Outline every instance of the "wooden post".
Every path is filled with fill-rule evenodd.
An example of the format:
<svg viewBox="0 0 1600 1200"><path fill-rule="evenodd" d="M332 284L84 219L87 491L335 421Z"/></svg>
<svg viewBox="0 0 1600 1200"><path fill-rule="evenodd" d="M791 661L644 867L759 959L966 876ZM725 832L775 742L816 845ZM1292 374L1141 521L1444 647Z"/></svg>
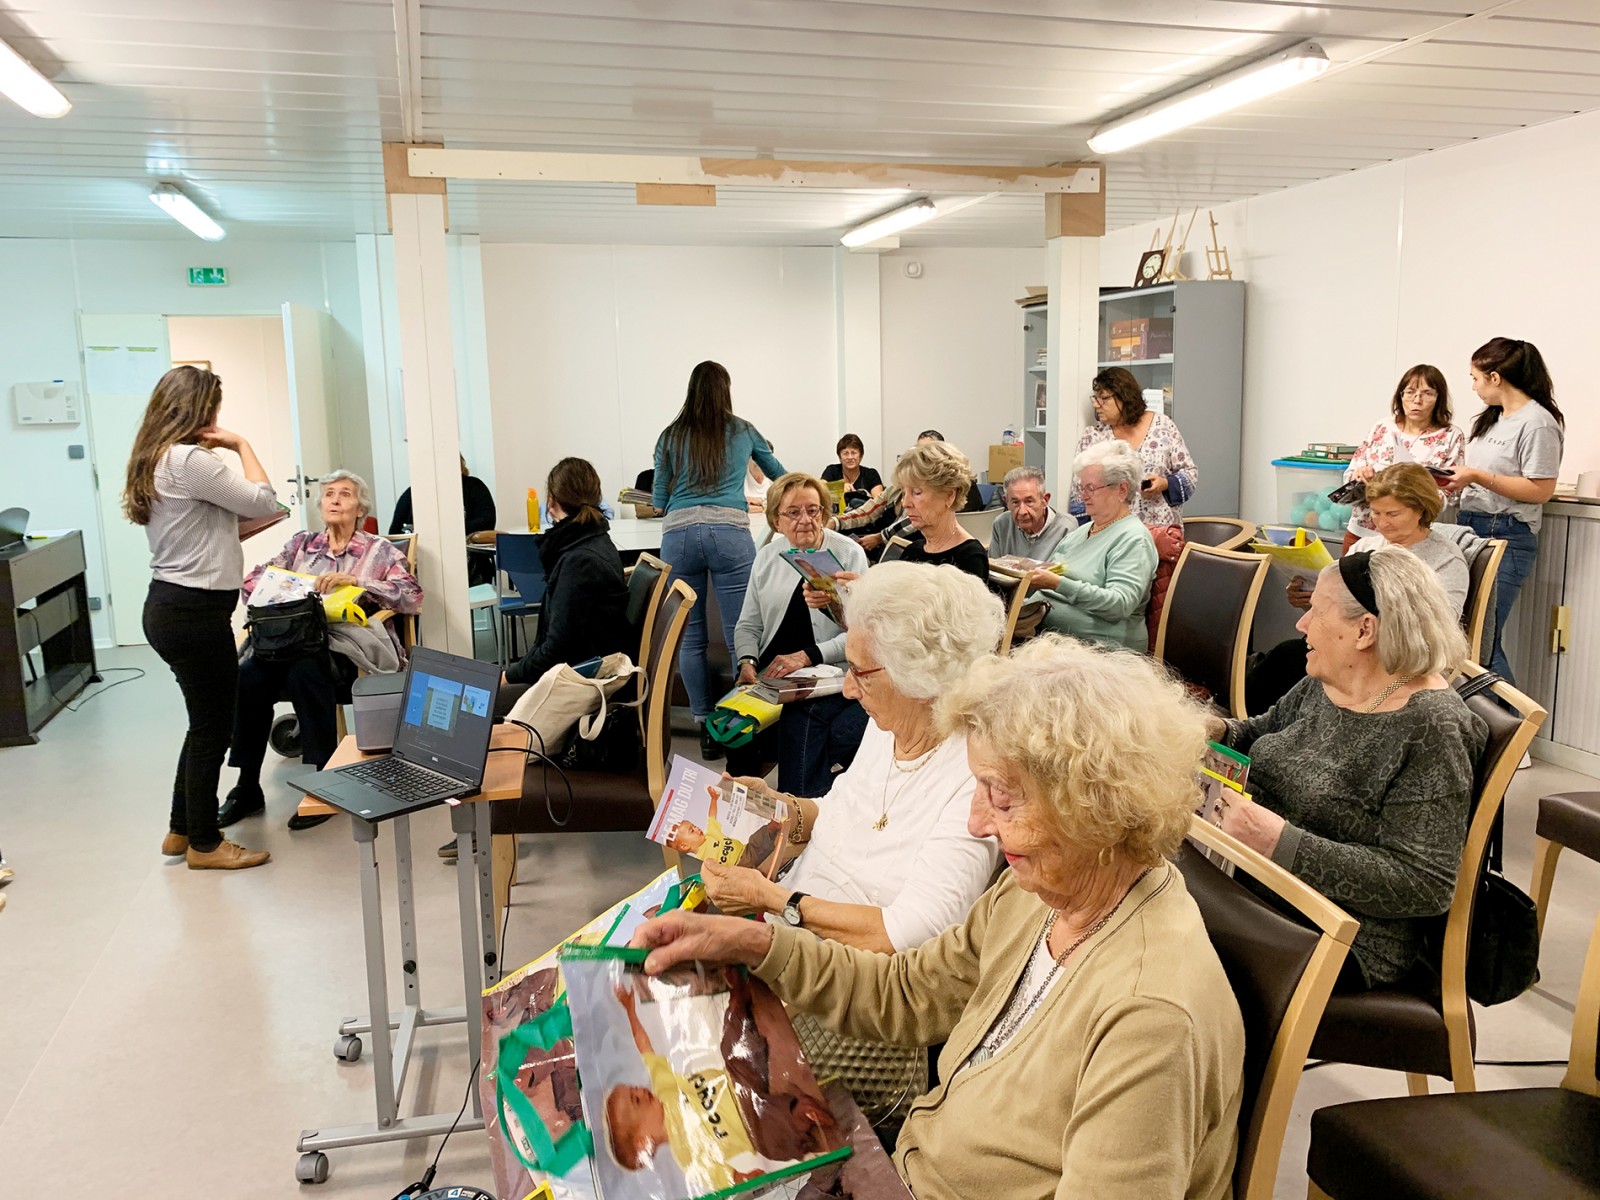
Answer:
<svg viewBox="0 0 1600 1200"><path fill-rule="evenodd" d="M1089 418L1089 384L1099 367L1099 242L1105 231L1105 178L1102 170L1100 191L1086 194L1057 193L1046 196L1048 362L1046 375L1048 446L1046 469L1048 490L1054 494L1057 507L1064 509L1072 480L1071 468L1079 437Z"/></svg>

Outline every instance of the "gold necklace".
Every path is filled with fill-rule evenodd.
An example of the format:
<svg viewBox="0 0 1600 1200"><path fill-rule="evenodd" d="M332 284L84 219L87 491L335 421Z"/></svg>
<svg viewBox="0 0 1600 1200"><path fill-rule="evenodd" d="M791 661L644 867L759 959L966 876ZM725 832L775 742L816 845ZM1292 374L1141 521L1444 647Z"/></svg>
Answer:
<svg viewBox="0 0 1600 1200"><path fill-rule="evenodd" d="M903 776L914 775L929 763L938 746L936 746L919 757L911 767L902 767L894 757L891 748L891 765L895 770L885 776L880 817L873 823L872 828L876 831L883 831L888 823L889 796L888 792L889 784L896 771ZM896 797L901 793L897 790Z"/></svg>
<svg viewBox="0 0 1600 1200"><path fill-rule="evenodd" d="M1362 712L1370 714L1402 687L1412 682L1415 677L1410 677L1395 680L1381 691L1366 707Z"/></svg>

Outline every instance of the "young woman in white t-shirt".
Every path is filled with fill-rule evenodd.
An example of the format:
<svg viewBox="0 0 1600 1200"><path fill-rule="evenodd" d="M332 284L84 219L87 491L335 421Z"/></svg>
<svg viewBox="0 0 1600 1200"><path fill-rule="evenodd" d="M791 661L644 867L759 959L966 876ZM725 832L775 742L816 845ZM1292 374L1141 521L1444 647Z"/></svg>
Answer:
<svg viewBox="0 0 1600 1200"><path fill-rule="evenodd" d="M1474 421L1466 450L1466 461L1444 485L1447 491L1461 498L1460 522L1484 537L1504 538L1508 545L1497 574L1492 669L1508 680L1513 679L1502 645L1503 631L1520 589L1533 568L1543 504L1553 496L1563 451L1564 419L1555 401L1552 378L1538 349L1527 341L1496 337L1479 348L1471 358L1472 388L1485 405Z"/></svg>

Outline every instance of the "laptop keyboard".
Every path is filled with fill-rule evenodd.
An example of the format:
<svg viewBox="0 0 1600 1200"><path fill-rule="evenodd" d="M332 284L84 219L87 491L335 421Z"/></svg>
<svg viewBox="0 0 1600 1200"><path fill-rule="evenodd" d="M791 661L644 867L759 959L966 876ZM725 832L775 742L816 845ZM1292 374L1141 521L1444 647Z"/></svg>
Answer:
<svg viewBox="0 0 1600 1200"><path fill-rule="evenodd" d="M393 757L371 760L345 768L344 773L405 802L416 802L451 794L461 786L451 778Z"/></svg>

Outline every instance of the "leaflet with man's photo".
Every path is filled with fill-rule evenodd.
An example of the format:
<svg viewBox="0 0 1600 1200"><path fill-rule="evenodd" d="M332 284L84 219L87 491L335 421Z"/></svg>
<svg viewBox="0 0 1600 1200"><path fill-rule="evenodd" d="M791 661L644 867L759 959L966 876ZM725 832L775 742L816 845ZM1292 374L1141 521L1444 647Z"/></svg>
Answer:
<svg viewBox="0 0 1600 1200"><path fill-rule="evenodd" d="M590 1132L596 1181L605 1200L704 1200L729 1196L805 1174L851 1153L842 1128L811 1071L783 1006L763 983L739 967L680 966L653 978L622 958L580 949L562 953L585 1119Z"/></svg>
<svg viewBox="0 0 1600 1200"><path fill-rule="evenodd" d="M664 792L647 835L648 839L704 862L730 867L748 859L743 865L754 866L771 856L789 814L787 805L764 789L754 792L733 780L724 780L721 771L675 755Z"/></svg>

